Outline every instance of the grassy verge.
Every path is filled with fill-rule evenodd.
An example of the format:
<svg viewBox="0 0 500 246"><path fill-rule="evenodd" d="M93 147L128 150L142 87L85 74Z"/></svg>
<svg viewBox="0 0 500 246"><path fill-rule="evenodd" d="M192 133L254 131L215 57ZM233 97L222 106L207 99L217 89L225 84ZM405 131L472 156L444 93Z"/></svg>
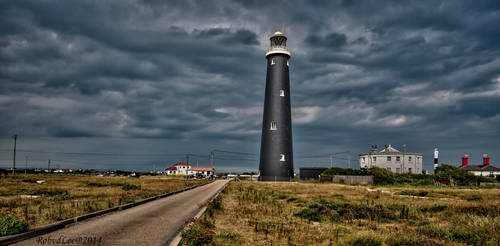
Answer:
<svg viewBox="0 0 500 246"><path fill-rule="evenodd" d="M352 186L335 184L324 184L288 182L279 183L243 182L231 182L221 195L220 199L202 218L215 232L213 239L214 245L461 245L498 245L500 241L500 209L500 189L465 189L377 187Z"/></svg>
<svg viewBox="0 0 500 246"><path fill-rule="evenodd" d="M13 217L8 219L0 220L0 236L21 232L19 228L33 228L97 211L133 202L153 196L177 190L210 181L206 180L195 180L173 179L161 176L135 178L129 177L102 177L72 174L39 174L25 175L19 174L15 175L2 176L0 180L0 211L2 218ZM24 223L28 227L17 226L15 230L5 228L12 228L12 221L18 221Z"/></svg>

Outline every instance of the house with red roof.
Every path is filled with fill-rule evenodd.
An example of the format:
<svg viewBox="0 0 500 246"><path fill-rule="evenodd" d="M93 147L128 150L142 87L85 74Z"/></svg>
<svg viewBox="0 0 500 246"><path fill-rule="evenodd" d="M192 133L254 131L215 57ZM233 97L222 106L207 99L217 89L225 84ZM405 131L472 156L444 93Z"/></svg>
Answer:
<svg viewBox="0 0 500 246"><path fill-rule="evenodd" d="M213 175L214 173L214 169L212 168L200 167L193 167L187 163L185 162L178 162L172 166L165 169L165 173L168 175L192 175L196 177L200 175L204 176L205 177L209 177Z"/></svg>
<svg viewBox="0 0 500 246"><path fill-rule="evenodd" d="M191 167L188 171L188 175L192 175L196 177L200 175L207 177L214 175L214 170L213 168L201 167Z"/></svg>
<svg viewBox="0 0 500 246"><path fill-rule="evenodd" d="M468 155L464 155L462 158L462 164L459 168L465 171L472 173L477 176L486 176L495 177L500 175L500 168L490 164L490 158L487 154L483 154L483 164L481 165L471 165L468 163L469 159Z"/></svg>
<svg viewBox="0 0 500 246"><path fill-rule="evenodd" d="M188 171L191 167L188 163L184 162L181 161L168 168L165 169L166 174L169 175L175 174L180 175L188 175Z"/></svg>

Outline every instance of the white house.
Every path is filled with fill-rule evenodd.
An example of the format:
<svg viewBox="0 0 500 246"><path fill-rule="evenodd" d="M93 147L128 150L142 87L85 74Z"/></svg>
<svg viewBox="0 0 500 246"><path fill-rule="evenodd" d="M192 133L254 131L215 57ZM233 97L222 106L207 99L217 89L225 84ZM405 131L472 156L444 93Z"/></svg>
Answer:
<svg viewBox="0 0 500 246"><path fill-rule="evenodd" d="M419 174L423 171L422 167L423 157L422 153L414 153L406 151L406 145L403 145L403 150L402 152L394 148L390 145L387 145L383 150L379 151L377 150L377 146L372 146L370 153L363 153L359 155L359 159L360 169L376 167L387 169L389 171L397 173L412 173Z"/></svg>
<svg viewBox="0 0 500 246"><path fill-rule="evenodd" d="M483 154L483 165L469 165L468 162L468 155L463 156L462 159L462 164L459 168L463 170L471 173L477 176L486 176L495 177L499 175L500 175L500 168L497 167L490 164L490 158L487 154Z"/></svg>
<svg viewBox="0 0 500 246"><path fill-rule="evenodd" d="M188 175L191 175L198 176L198 174L202 175L206 177L212 176L214 174L214 170L213 168L199 167L191 167L188 171Z"/></svg>
<svg viewBox="0 0 500 246"><path fill-rule="evenodd" d="M169 175L177 174L178 175L188 175L188 171L191 167L188 163L184 162L179 162L170 167L165 169L166 174Z"/></svg>

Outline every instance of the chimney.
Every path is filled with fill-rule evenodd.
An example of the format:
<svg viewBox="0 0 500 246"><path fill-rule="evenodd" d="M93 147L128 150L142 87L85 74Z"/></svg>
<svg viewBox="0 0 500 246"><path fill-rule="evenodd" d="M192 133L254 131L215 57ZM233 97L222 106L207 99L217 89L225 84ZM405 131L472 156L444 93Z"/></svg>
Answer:
<svg viewBox="0 0 500 246"><path fill-rule="evenodd" d="M487 154L483 154L483 165L490 165L490 158Z"/></svg>
<svg viewBox="0 0 500 246"><path fill-rule="evenodd" d="M402 149L403 147L403 152L406 153L407 151L407 149L406 144L403 144Z"/></svg>
<svg viewBox="0 0 500 246"><path fill-rule="evenodd" d="M377 152L377 145L372 145L371 148L371 152Z"/></svg>
<svg viewBox="0 0 500 246"><path fill-rule="evenodd" d="M462 158L462 166L464 166L468 165L468 155L464 155Z"/></svg>

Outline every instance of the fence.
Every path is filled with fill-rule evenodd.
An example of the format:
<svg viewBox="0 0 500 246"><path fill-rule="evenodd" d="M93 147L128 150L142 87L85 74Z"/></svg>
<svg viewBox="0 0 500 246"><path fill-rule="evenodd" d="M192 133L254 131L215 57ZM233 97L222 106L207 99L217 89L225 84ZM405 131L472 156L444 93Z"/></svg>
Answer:
<svg viewBox="0 0 500 246"><path fill-rule="evenodd" d="M374 182L373 176L362 176L342 175L331 175L327 176L320 176L320 181L323 182L333 182L337 183L354 184L366 183L367 184L373 184Z"/></svg>

